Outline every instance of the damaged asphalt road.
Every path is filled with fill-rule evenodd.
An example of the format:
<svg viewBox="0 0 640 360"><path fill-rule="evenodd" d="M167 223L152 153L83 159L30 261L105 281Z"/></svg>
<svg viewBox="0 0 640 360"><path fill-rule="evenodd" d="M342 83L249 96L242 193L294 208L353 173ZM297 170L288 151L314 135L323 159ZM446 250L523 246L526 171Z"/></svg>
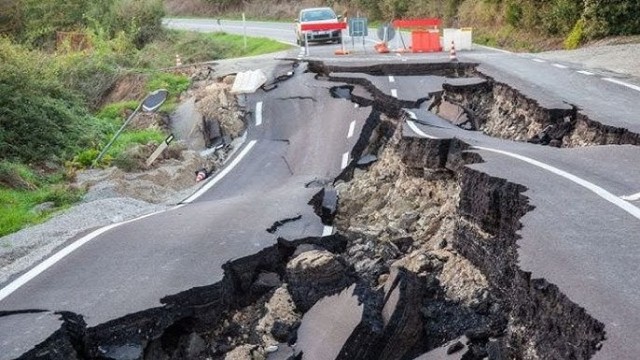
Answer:
<svg viewBox="0 0 640 360"><path fill-rule="evenodd" d="M392 66L352 69L312 63L308 72L302 65L293 78L249 97L248 104L262 103L262 125L250 124L247 139L251 151L212 188L190 204L118 227L89 242L2 301L0 310L45 309L62 312L62 329L49 313L9 314L0 320L1 344L8 357L85 359L286 358L398 359L445 352L456 358L621 358L638 352L635 326L640 320L640 279L619 274L633 274L640 253L632 236L640 230L638 220L592 189L550 170L560 169L618 195L631 192L638 170L611 172L639 154L637 146L597 147L598 134L621 132L595 124L598 120L569 107L571 128L560 138L579 147L561 149L529 143L510 118L523 120L534 134L565 117L547 116L549 108L519 99L472 64L437 65L396 68ZM475 119L474 127L497 130L482 132L464 130L432 105L442 95ZM507 100L528 106L500 112ZM32 350L15 346L31 336L31 347L48 338ZM337 234L320 238L327 224L334 224ZM523 156L544 163L546 168L523 160ZM490 83L477 94L477 85L486 80ZM348 94L335 88L349 84ZM633 141L633 133L619 137Z"/></svg>

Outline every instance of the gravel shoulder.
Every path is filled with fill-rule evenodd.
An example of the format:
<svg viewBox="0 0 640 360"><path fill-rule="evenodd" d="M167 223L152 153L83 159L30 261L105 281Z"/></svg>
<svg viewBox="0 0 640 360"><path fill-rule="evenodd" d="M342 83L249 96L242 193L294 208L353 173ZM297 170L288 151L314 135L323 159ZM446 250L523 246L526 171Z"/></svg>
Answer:
<svg viewBox="0 0 640 360"><path fill-rule="evenodd" d="M629 76L634 77L637 82L640 82L640 44L623 44L619 45L597 45L589 46L574 50L551 51L535 54L535 56L544 59L569 62L580 65L582 67L597 70L602 70L617 73L622 76Z"/></svg>

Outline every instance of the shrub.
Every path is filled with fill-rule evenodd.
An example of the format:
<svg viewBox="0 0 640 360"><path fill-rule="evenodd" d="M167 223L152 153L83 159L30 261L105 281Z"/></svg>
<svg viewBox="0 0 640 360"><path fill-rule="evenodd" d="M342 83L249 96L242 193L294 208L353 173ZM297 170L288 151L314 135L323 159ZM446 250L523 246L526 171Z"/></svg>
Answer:
<svg viewBox="0 0 640 360"><path fill-rule="evenodd" d="M574 49L580 46L584 39L584 20L580 19L582 20L578 20L569 34L566 38L564 42L564 47L567 49Z"/></svg>

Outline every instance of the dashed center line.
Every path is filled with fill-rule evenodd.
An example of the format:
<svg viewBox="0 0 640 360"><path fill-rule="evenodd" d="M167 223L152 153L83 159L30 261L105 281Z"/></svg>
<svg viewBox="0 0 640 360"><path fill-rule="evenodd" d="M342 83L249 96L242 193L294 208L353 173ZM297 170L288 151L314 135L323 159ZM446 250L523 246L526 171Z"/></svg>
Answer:
<svg viewBox="0 0 640 360"><path fill-rule="evenodd" d="M535 61L534 62L542 63L546 63L546 61L541 59L535 58L531 60Z"/></svg>
<svg viewBox="0 0 640 360"><path fill-rule="evenodd" d="M260 126L262 123L262 118L263 102L258 102L256 105L256 111L255 109L256 119L256 126Z"/></svg>
<svg viewBox="0 0 640 360"><path fill-rule="evenodd" d="M343 154L342 157L341 169L345 169L347 167L349 160L349 152L347 152Z"/></svg>
<svg viewBox="0 0 640 360"><path fill-rule="evenodd" d="M391 95L396 98L398 97L397 89L391 89Z"/></svg>
<svg viewBox="0 0 640 360"><path fill-rule="evenodd" d="M389 81L390 83L394 83L395 82L395 78L393 76L389 76Z"/></svg>
<svg viewBox="0 0 640 360"><path fill-rule="evenodd" d="M640 91L640 86L638 86L626 83L622 81L611 78L603 78L603 80L620 85L624 86L637 91Z"/></svg>
<svg viewBox="0 0 640 360"><path fill-rule="evenodd" d="M576 71L579 73L584 75L591 76L596 75L593 73L588 71L582 70L580 71Z"/></svg>
<svg viewBox="0 0 640 360"><path fill-rule="evenodd" d="M350 124L347 136L347 138L351 138L354 135L356 122L355 120L350 123Z"/></svg>
<svg viewBox="0 0 640 360"><path fill-rule="evenodd" d="M562 69L564 69L569 68L567 66L560 64L555 63L553 64L552 65L552 66Z"/></svg>

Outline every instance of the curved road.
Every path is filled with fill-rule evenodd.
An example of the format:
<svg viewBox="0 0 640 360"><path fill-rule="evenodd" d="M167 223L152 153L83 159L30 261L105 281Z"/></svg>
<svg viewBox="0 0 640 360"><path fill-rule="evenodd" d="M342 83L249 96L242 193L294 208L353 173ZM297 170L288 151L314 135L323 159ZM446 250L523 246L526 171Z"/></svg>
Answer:
<svg viewBox="0 0 640 360"><path fill-rule="evenodd" d="M306 202L319 190L304 185L315 179L333 179L345 165L369 109L355 108L351 102L330 97L328 89L337 83L325 83L304 72L303 64L292 78L270 92L259 91L247 99L254 112L245 143L228 164L223 177L210 179L212 186L187 204L104 231L24 284L5 284L0 293L0 312L27 309L67 310L82 314L90 326L159 304L160 297L221 280L221 264L232 258L248 255L272 244L278 236L294 238L327 232ZM418 122L410 122L406 128L416 136L458 137L476 147L486 161L472 167L529 187L526 194L536 209L523 217L519 253L522 268L559 286L567 296L605 324L608 338L596 359L630 359L640 351L640 274L640 208L640 168L635 160L640 158L640 148L633 146L608 146L568 149L559 149L497 139L473 132L467 132L434 119L422 110L414 111ZM567 64L546 63L529 55L479 48L458 54L461 59L479 63L481 72L507 83L543 104L568 103L578 106L583 113L600 122L640 132L634 105L640 102L640 87L634 88L633 80ZM0 359L17 357L59 327L59 322L49 314L23 314L0 317ZM368 39L366 48L356 46L350 56L335 58L335 46L311 46L307 57L297 47L274 66L265 69L272 78L291 67L290 59L318 59L348 64L368 64L382 62L415 62L448 60L448 54L374 54ZM444 78L417 76L365 76L382 91L402 99L414 100L426 94L428 88L441 86ZM176 28L244 33L241 22L169 19L164 24ZM246 34L267 36L286 42L294 42L292 24L249 23ZM303 217L280 228L274 235L264 231L276 221L299 215Z"/></svg>

